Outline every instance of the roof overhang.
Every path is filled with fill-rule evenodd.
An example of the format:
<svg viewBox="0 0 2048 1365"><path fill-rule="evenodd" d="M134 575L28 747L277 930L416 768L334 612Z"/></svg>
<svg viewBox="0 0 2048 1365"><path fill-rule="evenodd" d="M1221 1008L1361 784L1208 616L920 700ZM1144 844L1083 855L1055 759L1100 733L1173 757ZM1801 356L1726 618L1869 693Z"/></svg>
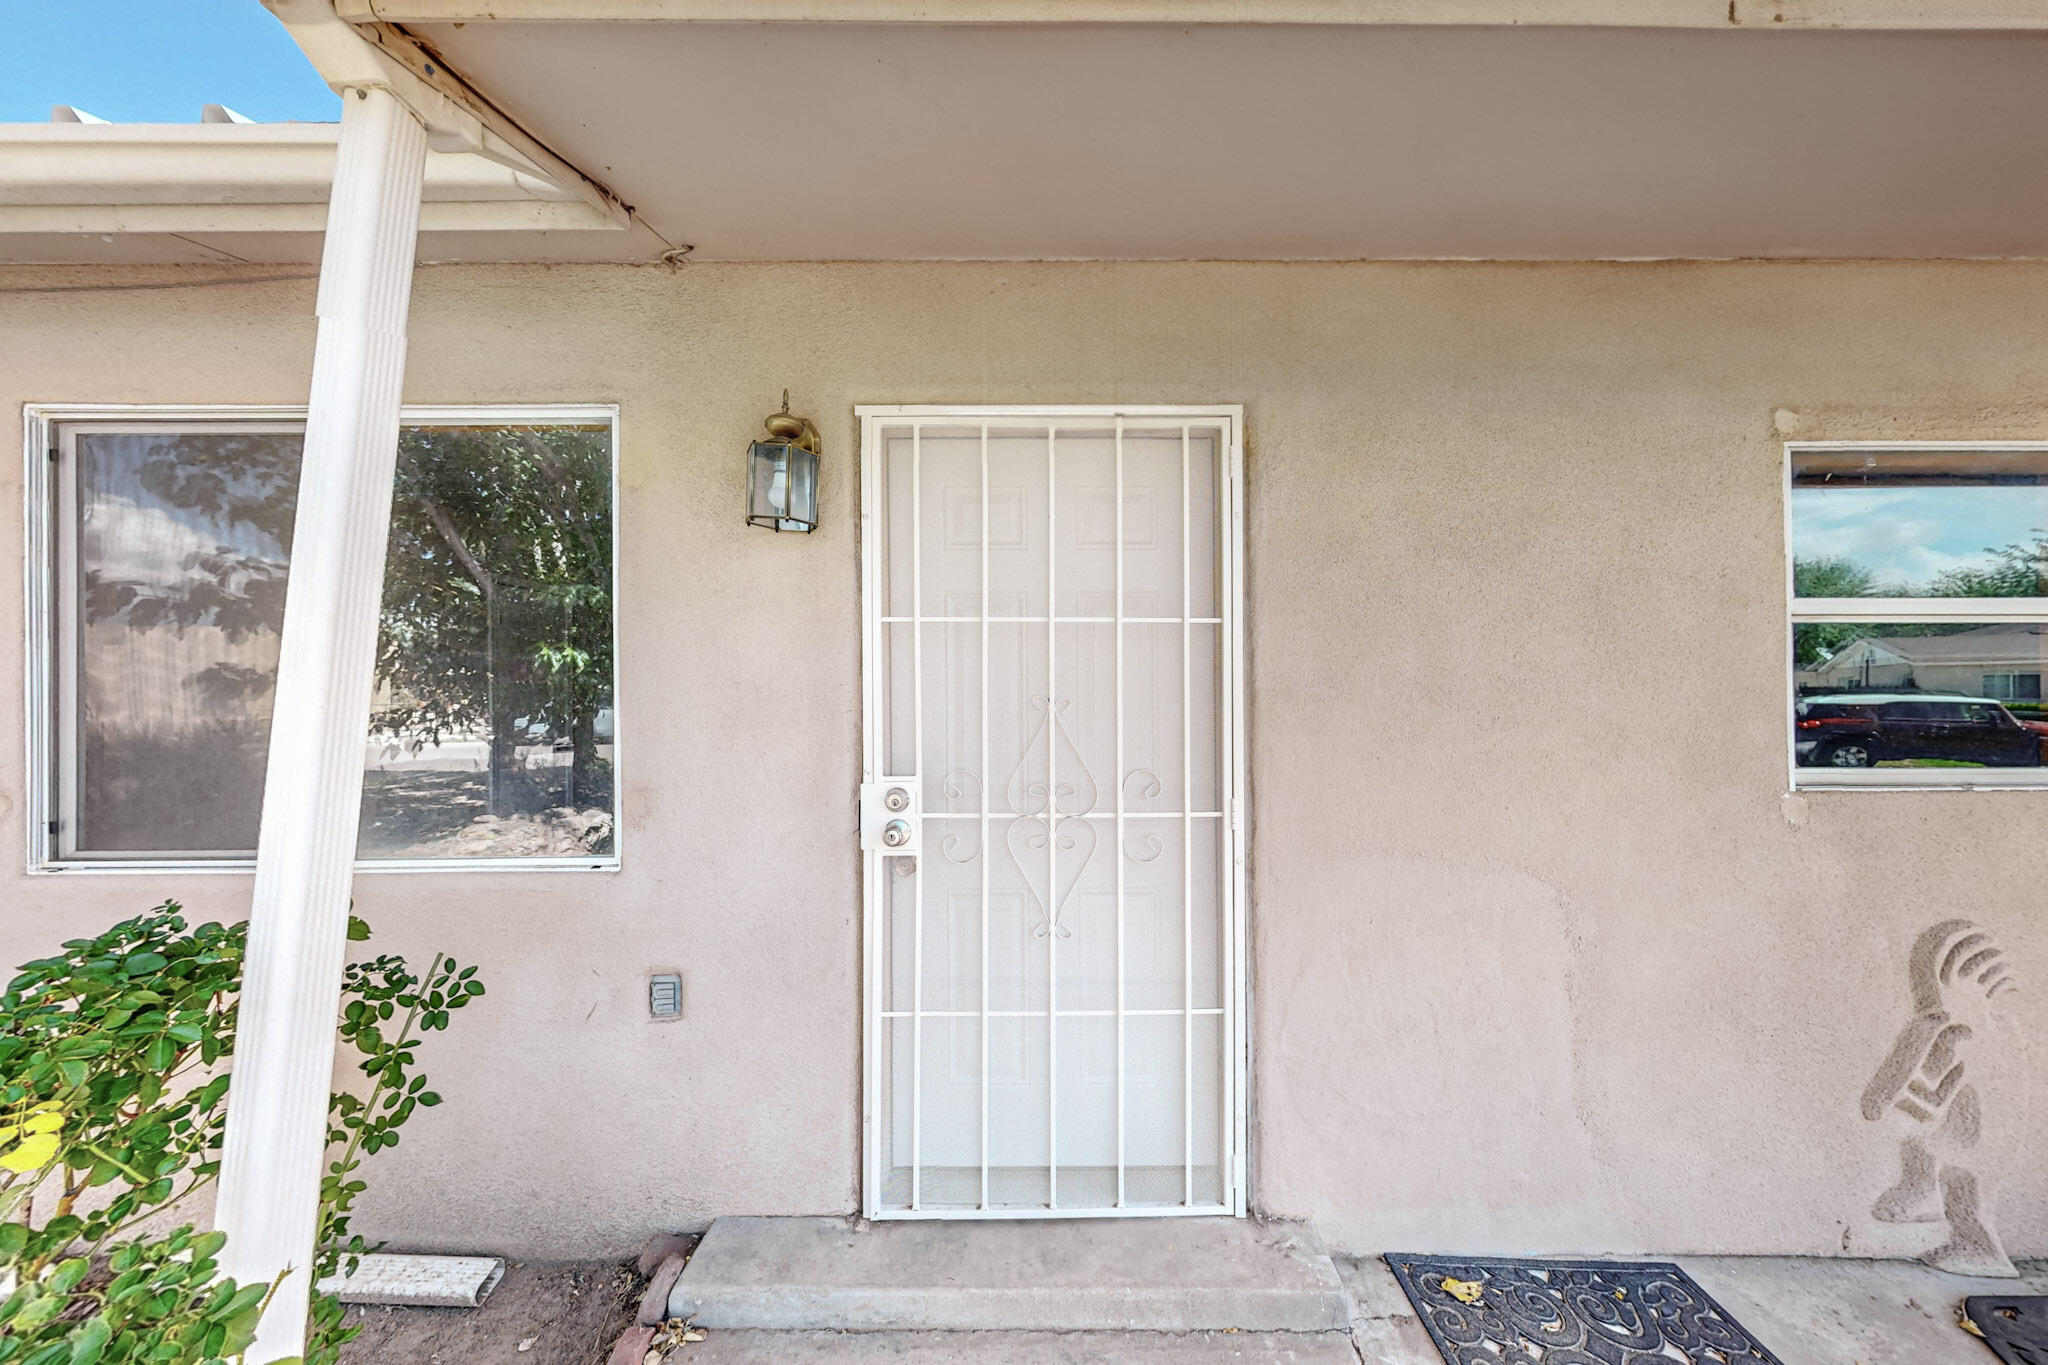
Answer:
<svg viewBox="0 0 2048 1365"><path fill-rule="evenodd" d="M1779 28L1960 30L2048 28L2048 4L2041 0L334 0L341 17L357 23L593 22L720 22L963 23L1063 23L1562 26L1722 28L1747 25Z"/></svg>
<svg viewBox="0 0 2048 1365"><path fill-rule="evenodd" d="M338 93L367 88L385 89L408 107L426 128L429 147L436 151L472 153L553 182L598 209L615 227L626 227L630 211L609 188L563 158L456 73L429 58L401 32L379 24L357 26L340 17L330 0L263 0L325 80Z"/></svg>
<svg viewBox="0 0 2048 1365"><path fill-rule="evenodd" d="M509 111L564 158L604 178L666 240L695 244L694 259L1414 259L2037 258L2048 248L2048 32L1855 31L1725 23L1719 27L1217 23L701 22L408 20L404 35ZM1950 16L2039 18L2048 0L1946 0ZM1839 0L1827 12L1926 19L1935 6ZM758 12L781 0L667 0L667 13ZM351 0L419 12L469 0ZM927 16L1004 10L1004 5L919 5ZM487 0L492 10L531 13L543 0ZM1677 14L1680 0L1629 0L1634 6ZM1444 0L1475 14L1492 0ZM658 0L591 0L618 10Z"/></svg>
<svg viewBox="0 0 2048 1365"><path fill-rule="evenodd" d="M2043 258L2048 247L2048 0L265 0L334 89L386 88L422 119L437 156L470 159L429 174L422 259L653 260L689 245L693 259L1366 259ZM148 155L196 171L182 192L155 195L135 130L115 130L74 168L37 168L0 197L0 260L195 259L316 258L320 150L258 135ZM0 141L0 181L50 135L41 131Z"/></svg>

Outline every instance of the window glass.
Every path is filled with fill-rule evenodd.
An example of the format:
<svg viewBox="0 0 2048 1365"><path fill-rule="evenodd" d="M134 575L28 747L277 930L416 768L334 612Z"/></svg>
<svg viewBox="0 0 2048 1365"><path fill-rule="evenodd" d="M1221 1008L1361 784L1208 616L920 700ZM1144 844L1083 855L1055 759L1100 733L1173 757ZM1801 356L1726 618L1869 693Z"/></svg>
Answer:
<svg viewBox="0 0 2048 1365"><path fill-rule="evenodd" d="M1830 446L1789 446L1794 785L2048 786L2040 741L2048 732L2040 682L2048 663L2048 450L2021 448Z"/></svg>
<svg viewBox="0 0 2048 1365"><path fill-rule="evenodd" d="M75 685L69 692L76 745L61 777L75 787L63 843L81 852L109 855L212 854L252 849L260 809L301 436L295 431L228 430L174 433L119 430L78 432L75 444L77 589L73 598Z"/></svg>
<svg viewBox="0 0 2048 1365"><path fill-rule="evenodd" d="M1793 626L1795 661L1794 741L1796 763L1803 769L1883 768L1899 772L1914 769L1995 768L2041 769L2048 732L2048 715L2035 687L2032 697L1995 696L1980 684L1988 677L2038 676L2048 665L2048 623L1860 623L1799 622Z"/></svg>
<svg viewBox="0 0 2048 1365"><path fill-rule="evenodd" d="M614 851L611 437L608 425L408 426L400 440L372 710L366 728L360 855L368 859L594 857ZM300 449L297 429L212 427L174 430L81 426L70 440L66 564L60 566L58 850L78 859L249 856L259 819Z"/></svg>
<svg viewBox="0 0 2048 1365"><path fill-rule="evenodd" d="M1791 513L1795 595L1802 597L2048 597L2048 451L1876 450L1837 448L1800 450L1792 454Z"/></svg>
<svg viewBox="0 0 2048 1365"><path fill-rule="evenodd" d="M2042 700L2041 673L2027 672L2001 673L1984 673L1982 690L1985 696L2004 700L2037 701Z"/></svg>

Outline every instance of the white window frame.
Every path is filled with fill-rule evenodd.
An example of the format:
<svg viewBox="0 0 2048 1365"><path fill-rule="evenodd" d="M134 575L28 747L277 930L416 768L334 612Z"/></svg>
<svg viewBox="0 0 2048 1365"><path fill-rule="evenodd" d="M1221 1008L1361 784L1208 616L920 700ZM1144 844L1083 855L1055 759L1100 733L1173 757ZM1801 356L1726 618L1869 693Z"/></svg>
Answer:
<svg viewBox="0 0 2048 1365"><path fill-rule="evenodd" d="M976 425L1008 418L1106 423L1121 418L1215 423L1226 430L1219 455L1227 462L1219 488L1219 604L1225 612L1221 709L1230 773L1222 793L1228 867L1223 932L1230 957L1224 1029L1231 1150L1221 1155L1227 1164L1227 1208L1175 1209L1169 1206L1089 1211L1089 1217L1247 1216L1250 1202L1251 1080L1248 859L1249 824L1245 612L1246 521L1243 405L991 405L861 404L854 409L860 425L863 783L880 782L887 774L880 733L866 719L878 715L883 691L880 593L882 589L880 480L869 476L882 428L893 425ZM862 852L862 1216L877 1220L1008 1220L1070 1217L1064 1210L1022 1208L921 1210L882 1207L879 1128L882 1091L879 971L883 909L878 893L878 851Z"/></svg>
<svg viewBox="0 0 2048 1365"><path fill-rule="evenodd" d="M2048 768L1918 769L1848 769L1801 767L1797 762L1794 708L1797 698L1797 669L1793 626L1806 623L1933 624L2048 623L2048 597L1972 598L1917 598L1895 597L1833 598L1797 597L1794 583L1793 466L1798 454L1823 451L2048 452L2048 441L1961 441L1791 441L1784 444L1782 483L1785 600L1787 604L1783 718L1789 790L1804 793L1834 790L1895 791L2048 790Z"/></svg>
<svg viewBox="0 0 2048 1365"><path fill-rule="evenodd" d="M229 429L303 429L307 414L305 405L27 404L24 408L25 799L27 871L32 875L254 874L255 858L165 856L125 859L63 858L50 825L66 807L60 795L76 777L61 770L59 731L75 701L59 684L57 591L66 572L57 559L70 537L59 516L56 450L66 428L78 425L214 425ZM617 647L620 606L620 410L617 404L495 404L491 405L407 405L400 410L403 426L606 424L610 434L610 495L613 520L611 579L613 611L613 843L611 853L597 856L358 859L358 873L617 871L622 866L625 739Z"/></svg>

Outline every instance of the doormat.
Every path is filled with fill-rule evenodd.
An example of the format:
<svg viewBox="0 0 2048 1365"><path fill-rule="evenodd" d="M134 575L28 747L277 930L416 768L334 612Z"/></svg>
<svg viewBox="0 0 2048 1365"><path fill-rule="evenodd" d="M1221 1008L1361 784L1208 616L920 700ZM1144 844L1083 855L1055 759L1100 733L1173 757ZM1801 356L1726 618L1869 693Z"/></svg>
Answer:
<svg viewBox="0 0 2048 1365"><path fill-rule="evenodd" d="M1554 1356L1560 1362L1602 1362L1611 1365L1783 1365L1674 1263L1516 1259L1388 1253L1384 1256L1447 1365L1531 1365Z"/></svg>
<svg viewBox="0 0 2048 1365"><path fill-rule="evenodd" d="M1980 1333L1992 1350L2005 1365L2048 1365L2048 1296L1968 1296L1964 1301L1964 1318Z"/></svg>

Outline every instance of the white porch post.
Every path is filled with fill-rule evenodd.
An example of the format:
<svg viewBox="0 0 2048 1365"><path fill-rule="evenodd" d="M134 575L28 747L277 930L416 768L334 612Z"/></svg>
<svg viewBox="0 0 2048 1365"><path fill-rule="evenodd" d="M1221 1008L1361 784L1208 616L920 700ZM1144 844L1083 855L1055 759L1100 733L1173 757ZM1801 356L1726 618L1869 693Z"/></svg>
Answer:
<svg viewBox="0 0 2048 1365"><path fill-rule="evenodd" d="M386 89L346 89L317 297L317 336L298 498L216 1224L228 1234L223 1270L246 1284L291 1271L263 1320L250 1362L267 1362L300 1354L306 1324L339 1000L398 429L408 309L426 144L422 123Z"/></svg>

